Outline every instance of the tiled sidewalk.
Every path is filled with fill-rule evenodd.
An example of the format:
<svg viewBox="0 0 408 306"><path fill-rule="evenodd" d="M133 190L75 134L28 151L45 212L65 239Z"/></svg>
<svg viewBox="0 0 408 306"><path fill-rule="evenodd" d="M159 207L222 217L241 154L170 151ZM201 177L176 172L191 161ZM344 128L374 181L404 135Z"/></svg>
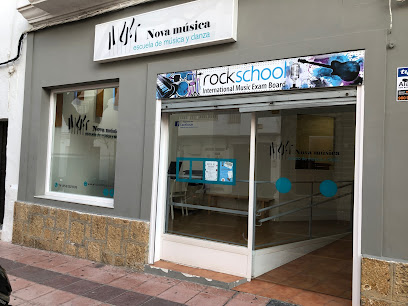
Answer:
<svg viewBox="0 0 408 306"><path fill-rule="evenodd" d="M10 305L62 305L66 306L95 305L180 305L184 304L189 305L211 306L224 305L234 306L249 305L278 305L273 301L264 297L231 290L226 290L173 279L146 274L96 263L89 261L59 254L15 245L0 241L0 265L4 267L8 273L13 289Z"/></svg>

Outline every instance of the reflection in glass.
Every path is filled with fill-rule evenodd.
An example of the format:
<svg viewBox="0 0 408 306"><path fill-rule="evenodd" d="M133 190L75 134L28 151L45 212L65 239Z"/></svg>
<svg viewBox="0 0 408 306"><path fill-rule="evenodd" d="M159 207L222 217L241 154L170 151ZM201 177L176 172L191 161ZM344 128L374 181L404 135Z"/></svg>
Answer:
<svg viewBox="0 0 408 306"><path fill-rule="evenodd" d="M114 188L116 145L117 134L119 94L118 88L104 88L81 91L73 91L56 94L55 121L53 127L51 161L51 171L49 185L49 191L109 198L114 198Z"/></svg>
<svg viewBox="0 0 408 306"><path fill-rule="evenodd" d="M239 245L247 245L248 191L250 130L251 115L231 111L227 112L204 112L171 114L169 122L169 147L167 199L167 213L166 232L186 236ZM228 163L220 163L223 159L231 160L236 164ZM235 167L235 173L228 171L229 167Z"/></svg>

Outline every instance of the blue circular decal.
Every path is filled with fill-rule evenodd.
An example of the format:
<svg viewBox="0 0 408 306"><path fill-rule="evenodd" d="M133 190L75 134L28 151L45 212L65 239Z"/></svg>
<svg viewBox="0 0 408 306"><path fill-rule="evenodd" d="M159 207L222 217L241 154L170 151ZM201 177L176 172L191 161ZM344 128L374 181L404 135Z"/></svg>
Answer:
<svg viewBox="0 0 408 306"><path fill-rule="evenodd" d="M109 191L106 187L103 191L103 195L105 196L109 196Z"/></svg>
<svg viewBox="0 0 408 306"><path fill-rule="evenodd" d="M88 184L87 181L85 181L84 184L85 188Z"/></svg>
<svg viewBox="0 0 408 306"><path fill-rule="evenodd" d="M321 183L319 189L322 195L326 197L332 197L335 195L336 195L338 189L337 185L334 181L330 180L326 180L322 182Z"/></svg>
<svg viewBox="0 0 408 306"><path fill-rule="evenodd" d="M286 177L282 177L277 180L275 186L276 184L276 189L281 193L288 193L291 189L292 185L289 179L285 178Z"/></svg>
<svg viewBox="0 0 408 306"><path fill-rule="evenodd" d="M55 188L58 187L58 183L57 182L54 184Z"/></svg>

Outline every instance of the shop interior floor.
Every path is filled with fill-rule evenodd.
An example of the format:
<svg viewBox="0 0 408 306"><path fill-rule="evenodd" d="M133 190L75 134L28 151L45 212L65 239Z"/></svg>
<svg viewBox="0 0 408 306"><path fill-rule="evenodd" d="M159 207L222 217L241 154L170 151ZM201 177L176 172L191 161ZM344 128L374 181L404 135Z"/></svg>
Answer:
<svg viewBox="0 0 408 306"><path fill-rule="evenodd" d="M352 233L334 242L297 259L259 276L256 280L273 284L291 287L329 295L351 300L352 290L352 252L353 248L352 239Z"/></svg>
<svg viewBox="0 0 408 306"><path fill-rule="evenodd" d="M197 238L244 246L248 245L247 238L248 232L246 216L239 216L222 213L212 212L210 214L206 211L194 210L189 209L188 214L183 216L180 209L174 209L174 219L169 218L167 233L190 237ZM295 242L309 239L309 221L280 221L272 221L263 223L262 226L255 226L255 248L258 249L285 244L289 242ZM350 222L339 220L313 220L312 227L313 238L317 238L350 232Z"/></svg>

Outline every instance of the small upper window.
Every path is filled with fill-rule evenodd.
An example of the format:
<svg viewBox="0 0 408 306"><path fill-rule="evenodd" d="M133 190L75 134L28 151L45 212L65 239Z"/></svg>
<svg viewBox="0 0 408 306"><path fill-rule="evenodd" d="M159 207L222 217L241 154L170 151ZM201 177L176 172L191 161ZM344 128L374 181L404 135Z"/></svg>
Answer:
<svg viewBox="0 0 408 306"><path fill-rule="evenodd" d="M55 109L53 109L55 121L52 126L52 136L49 184L48 190L52 192L109 198L114 198L114 186L118 117L119 91L117 86L116 88L106 88L64 92L55 94Z"/></svg>

